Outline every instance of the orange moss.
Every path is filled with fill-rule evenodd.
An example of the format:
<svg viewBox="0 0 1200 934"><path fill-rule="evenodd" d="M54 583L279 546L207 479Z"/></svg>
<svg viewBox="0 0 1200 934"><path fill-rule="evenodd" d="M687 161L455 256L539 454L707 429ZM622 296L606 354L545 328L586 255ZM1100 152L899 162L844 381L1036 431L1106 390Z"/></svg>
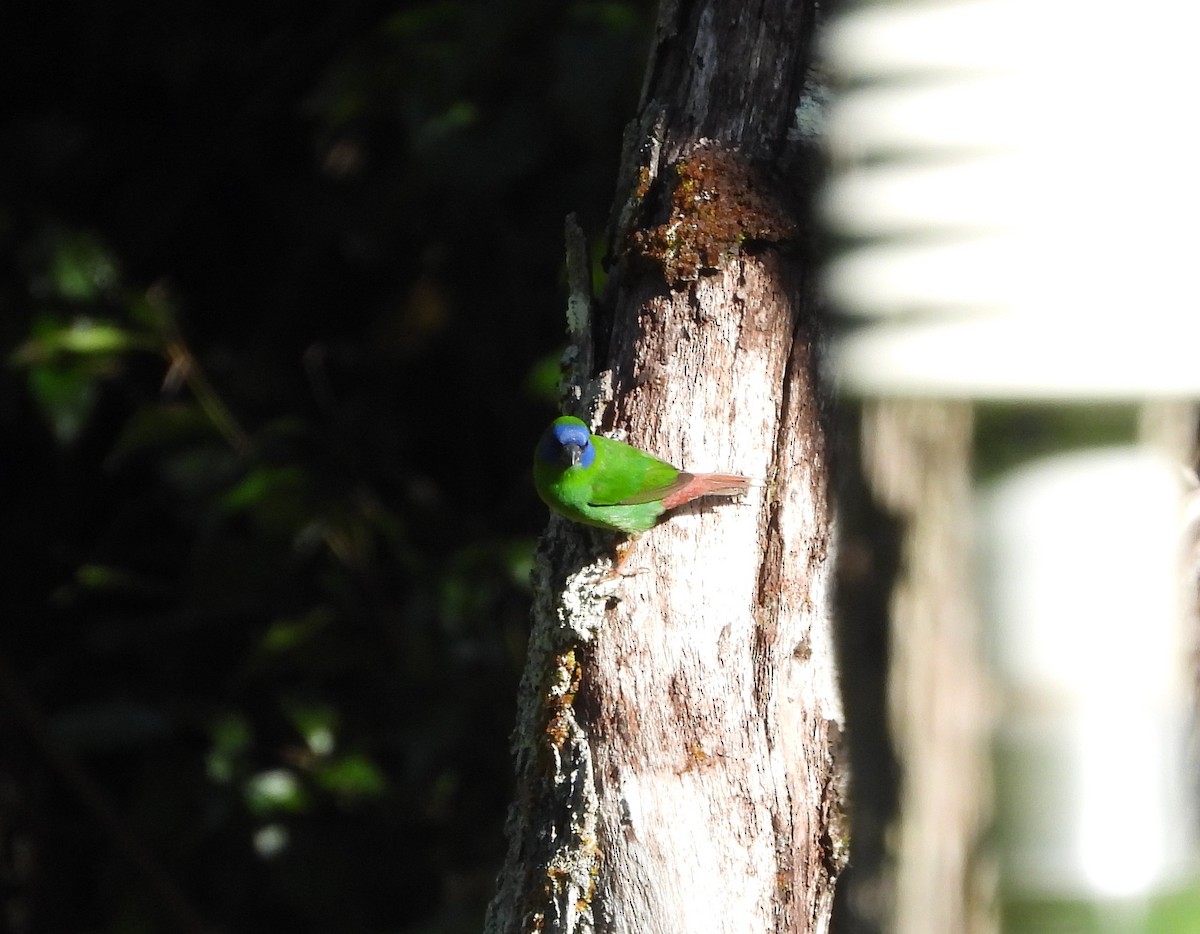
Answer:
<svg viewBox="0 0 1200 934"><path fill-rule="evenodd" d="M646 199L646 211L661 211L664 201L666 218L659 223L646 222L629 234L627 252L658 267L667 283L677 288L717 269L722 261L750 242L781 242L795 239L799 233L794 213L764 172L738 153L709 146L697 149L663 172L663 183L670 188L653 205ZM640 202L652 194L647 169L640 170L635 195Z"/></svg>

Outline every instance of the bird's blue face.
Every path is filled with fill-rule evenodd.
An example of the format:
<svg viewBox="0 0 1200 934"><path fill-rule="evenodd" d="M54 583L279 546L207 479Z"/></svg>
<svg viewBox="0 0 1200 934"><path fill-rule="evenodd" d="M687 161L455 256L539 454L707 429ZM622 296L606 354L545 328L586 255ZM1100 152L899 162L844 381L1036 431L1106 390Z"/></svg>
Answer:
<svg viewBox="0 0 1200 934"><path fill-rule="evenodd" d="M595 458L595 448L591 441L590 433L584 425L572 423L554 423L544 436L539 451L541 458L548 463L558 463L565 467L574 466L590 467Z"/></svg>

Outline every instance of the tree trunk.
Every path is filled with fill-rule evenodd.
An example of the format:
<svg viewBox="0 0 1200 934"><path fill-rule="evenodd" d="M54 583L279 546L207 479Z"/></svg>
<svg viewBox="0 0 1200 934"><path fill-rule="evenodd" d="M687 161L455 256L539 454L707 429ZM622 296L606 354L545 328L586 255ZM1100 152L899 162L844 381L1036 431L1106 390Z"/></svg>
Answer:
<svg viewBox="0 0 1200 934"><path fill-rule="evenodd" d="M486 928L490 932L814 932L828 929L834 880L844 859L838 770L833 753L842 727L830 631L832 555L824 414L817 372L817 320L799 206L814 182L812 141L794 126L805 88L814 22L813 0L771 0L750 10L723 0L664 4L638 119L629 132L610 250L614 262L608 290L586 327L583 296L572 297L575 347L572 409L604 430L622 429L631 442L687 469L744 473L761 481L741 502L705 502L684 508L632 544L623 576L610 574L613 539L554 519L539 548L533 627L514 740L519 797L510 814L510 849ZM573 282L585 279L574 247Z"/></svg>
<svg viewBox="0 0 1200 934"><path fill-rule="evenodd" d="M900 770L899 809L892 832L895 885L889 930L896 934L992 934L1000 927L996 911L996 866L984 843L992 803L989 749L992 699L982 657L982 638L973 590L971 524L973 505L971 479L972 413L969 404L895 399L868 402L863 415L864 463L876 497L901 524L903 535L901 562L891 601L891 663L889 675L889 721Z"/></svg>

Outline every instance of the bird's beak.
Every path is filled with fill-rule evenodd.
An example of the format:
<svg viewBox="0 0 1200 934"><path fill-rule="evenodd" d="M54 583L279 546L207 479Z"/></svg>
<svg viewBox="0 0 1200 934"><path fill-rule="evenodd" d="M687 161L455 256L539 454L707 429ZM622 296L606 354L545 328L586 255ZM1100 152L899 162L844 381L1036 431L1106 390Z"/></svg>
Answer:
<svg viewBox="0 0 1200 934"><path fill-rule="evenodd" d="M570 466L578 466L581 461L583 449L580 445L572 443L567 443L562 446L564 459L569 461Z"/></svg>

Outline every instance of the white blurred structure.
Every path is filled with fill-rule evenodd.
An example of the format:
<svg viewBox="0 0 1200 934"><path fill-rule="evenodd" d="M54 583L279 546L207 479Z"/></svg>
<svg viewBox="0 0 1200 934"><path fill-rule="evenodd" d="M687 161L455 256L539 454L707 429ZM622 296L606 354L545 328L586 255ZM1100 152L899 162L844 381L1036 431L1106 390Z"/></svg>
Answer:
<svg viewBox="0 0 1200 934"><path fill-rule="evenodd" d="M837 305L850 314L891 319L841 346L839 376L853 391L1029 398L1096 398L1194 397L1200 393L1198 272L1200 249L1200 130L1194 97L1200 85L1200 4L1153 0L1133 6L1102 0L966 0L955 3L881 3L844 18L830 30L827 60L836 80L845 87L830 115L827 133L837 175L824 205L833 228L866 242L831 268L826 285Z"/></svg>
<svg viewBox="0 0 1200 934"><path fill-rule="evenodd" d="M1200 4L1158 0L1132 5L1105 0L965 0L936 3L881 2L853 10L830 26L826 49L835 93L827 127L834 172L822 207L831 229L859 244L830 265L825 286L835 305L859 326L835 348L836 373L844 392L863 397L1022 401L1071 406L1099 401L1200 400L1200 53ZM1191 704L1177 586L1179 471L1133 446L1035 463L999 482L986 499L983 581L1004 701L1002 742L1026 774L997 773L998 793L1027 807L1002 833L1012 844L1006 870L1015 885L1100 897L1142 896L1194 869L1193 808L1182 765L1184 731Z"/></svg>
<svg viewBox="0 0 1200 934"><path fill-rule="evenodd" d="M1194 870L1194 805L1183 756L1189 713L1188 646L1177 601L1178 471L1154 452L1127 448L1092 450L1045 459L1005 476L984 498L982 583L993 630L993 656L1009 700L996 737L1002 763L1012 774L998 778L1002 837L1009 841L1009 870L1022 890L1124 898L1183 883Z"/></svg>

